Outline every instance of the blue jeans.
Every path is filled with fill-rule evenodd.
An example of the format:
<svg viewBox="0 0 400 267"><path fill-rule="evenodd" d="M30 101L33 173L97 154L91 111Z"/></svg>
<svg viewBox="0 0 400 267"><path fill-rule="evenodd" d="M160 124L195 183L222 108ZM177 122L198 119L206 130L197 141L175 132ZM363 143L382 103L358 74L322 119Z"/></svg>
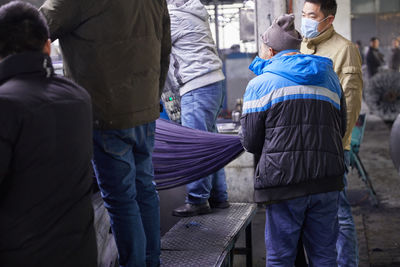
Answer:
<svg viewBox="0 0 400 267"><path fill-rule="evenodd" d="M345 150L344 153L344 159L346 166L346 172L343 179L345 185L344 190L341 191L340 196L338 216L339 224L339 234L336 246L338 253L338 259L337 257L338 266L345 266L347 267L358 266L358 251L357 236L354 222L351 211L351 207L346 195L347 187L347 178L348 170L350 166L350 152Z"/></svg>
<svg viewBox="0 0 400 267"><path fill-rule="evenodd" d="M337 266L336 261L337 255L335 246L338 233L338 221L337 216L339 201L339 191L311 195L297 198L266 206L266 219L265 238L267 254L266 263L267 267L278 266L293 267L296 256L298 241L301 235L309 260L309 266Z"/></svg>
<svg viewBox="0 0 400 267"><path fill-rule="evenodd" d="M224 94L222 86L222 82L217 82L188 92L181 97L181 121L183 126L210 132L217 132L216 123L216 119L222 107L224 98ZM225 177L225 173L223 168L215 173L191 183L187 185L187 189L188 195L186 199L186 203L197 204L201 204L206 203L208 199L217 202L223 202L227 200L227 187Z"/></svg>
<svg viewBox="0 0 400 267"><path fill-rule="evenodd" d="M160 266L160 224L159 199L153 179L154 175L152 160L152 155L154 144L155 122L123 130L95 130L93 135L94 141L94 154L93 163L97 179L105 205L109 213L112 231L118 248L120 266L135 266L139 267L148 266Z"/></svg>

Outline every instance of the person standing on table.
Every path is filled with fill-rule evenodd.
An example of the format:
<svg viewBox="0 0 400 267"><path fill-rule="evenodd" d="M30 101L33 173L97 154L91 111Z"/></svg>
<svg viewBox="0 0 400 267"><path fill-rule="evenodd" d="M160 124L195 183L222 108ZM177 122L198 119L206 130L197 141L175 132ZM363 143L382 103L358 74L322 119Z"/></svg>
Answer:
<svg viewBox="0 0 400 267"><path fill-rule="evenodd" d="M120 266L160 266L160 221L159 198L154 179L152 156L154 146L155 122L160 113L160 97L168 71L171 42L169 16L165 0L137 0L131 1L119 0L87 1L47 0L40 9L48 20L52 40L59 39L64 59L65 74L84 87L92 97L93 102L94 130L93 134L94 154L93 160L95 172L104 202L110 216L111 226L118 250Z"/></svg>
<svg viewBox="0 0 400 267"><path fill-rule="evenodd" d="M222 63L218 55L211 33L208 21L209 15L200 0L168 0L168 7L171 20L171 27L172 47L170 72L175 84L180 87L181 103L181 121L183 126L216 133L216 119L223 105L224 95L222 82L225 78L222 69ZM228 208L229 206L224 168L215 173L187 185L187 191L186 204L173 210L173 215L182 217L210 213L212 208Z"/></svg>
<svg viewBox="0 0 400 267"><path fill-rule="evenodd" d="M268 29L263 33L259 56L255 58L249 68L258 76L250 81L245 91L240 136L242 144L248 152L260 155L255 174L254 189L255 202L266 204L266 221L265 238L267 254L266 258L267 266L293 266L296 258L298 241L302 237L311 266L336 266L336 243L338 232L338 222L337 217L340 191L343 187L344 163L342 141L346 126L346 108L344 95L330 59L313 55L302 55L299 50L302 39L300 33L294 29L294 15L282 15L276 19Z"/></svg>
<svg viewBox="0 0 400 267"><path fill-rule="evenodd" d="M303 41L301 47L301 52L305 54L312 54L330 58L333 62L333 68L338 76L346 98L347 114L347 130L343 139L344 157L346 165L346 172L343 178L345 188L340 194L339 211L338 215L339 223L339 235L337 243L338 258L337 261L339 266L358 266L358 253L357 236L354 222L351 211L351 207L347 197L347 176L350 165L350 152L351 134L359 115L361 107L363 82L361 68L361 57L358 48L351 42L336 32L332 24L335 18L337 8L337 4L335 0L306 0L303 7L302 14L302 22L301 29L303 36Z"/></svg>

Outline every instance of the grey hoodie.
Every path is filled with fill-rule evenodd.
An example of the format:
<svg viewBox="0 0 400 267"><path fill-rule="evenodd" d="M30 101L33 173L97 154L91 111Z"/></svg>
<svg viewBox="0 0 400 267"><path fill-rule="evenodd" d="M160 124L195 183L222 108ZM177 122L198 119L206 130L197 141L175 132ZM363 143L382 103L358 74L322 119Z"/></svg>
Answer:
<svg viewBox="0 0 400 267"><path fill-rule="evenodd" d="M225 79L222 70L222 63L218 55L216 47L212 37L208 21L209 15L200 0L189 0L185 4L178 6L172 4L168 5L171 22L171 28L172 48L171 61L168 79L174 79L174 82L179 84L181 96L190 91L199 88Z"/></svg>

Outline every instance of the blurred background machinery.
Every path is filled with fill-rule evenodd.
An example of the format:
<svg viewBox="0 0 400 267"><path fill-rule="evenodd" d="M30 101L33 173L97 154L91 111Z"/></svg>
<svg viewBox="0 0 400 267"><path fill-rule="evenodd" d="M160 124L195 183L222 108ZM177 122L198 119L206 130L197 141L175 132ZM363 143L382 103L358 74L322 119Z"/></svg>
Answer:
<svg viewBox="0 0 400 267"><path fill-rule="evenodd" d="M390 153L395 167L398 172L400 173L400 113L392 126L392 128L390 138Z"/></svg>
<svg viewBox="0 0 400 267"><path fill-rule="evenodd" d="M389 122L393 122L397 117L400 112L400 72L389 70L385 70L375 74L372 78L365 82L366 85L364 89L364 99L370 110L370 111L379 116L385 121Z"/></svg>

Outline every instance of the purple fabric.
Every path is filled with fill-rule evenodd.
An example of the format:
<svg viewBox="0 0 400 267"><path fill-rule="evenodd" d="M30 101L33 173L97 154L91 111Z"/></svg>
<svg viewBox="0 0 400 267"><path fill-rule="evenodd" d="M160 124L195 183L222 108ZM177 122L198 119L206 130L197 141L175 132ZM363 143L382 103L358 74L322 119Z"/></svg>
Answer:
<svg viewBox="0 0 400 267"><path fill-rule="evenodd" d="M155 147L153 155L153 161L156 181L158 190L166 189L186 184L211 174L222 168L244 151L238 135L230 135L207 132L189 128L159 118L156 122Z"/></svg>

